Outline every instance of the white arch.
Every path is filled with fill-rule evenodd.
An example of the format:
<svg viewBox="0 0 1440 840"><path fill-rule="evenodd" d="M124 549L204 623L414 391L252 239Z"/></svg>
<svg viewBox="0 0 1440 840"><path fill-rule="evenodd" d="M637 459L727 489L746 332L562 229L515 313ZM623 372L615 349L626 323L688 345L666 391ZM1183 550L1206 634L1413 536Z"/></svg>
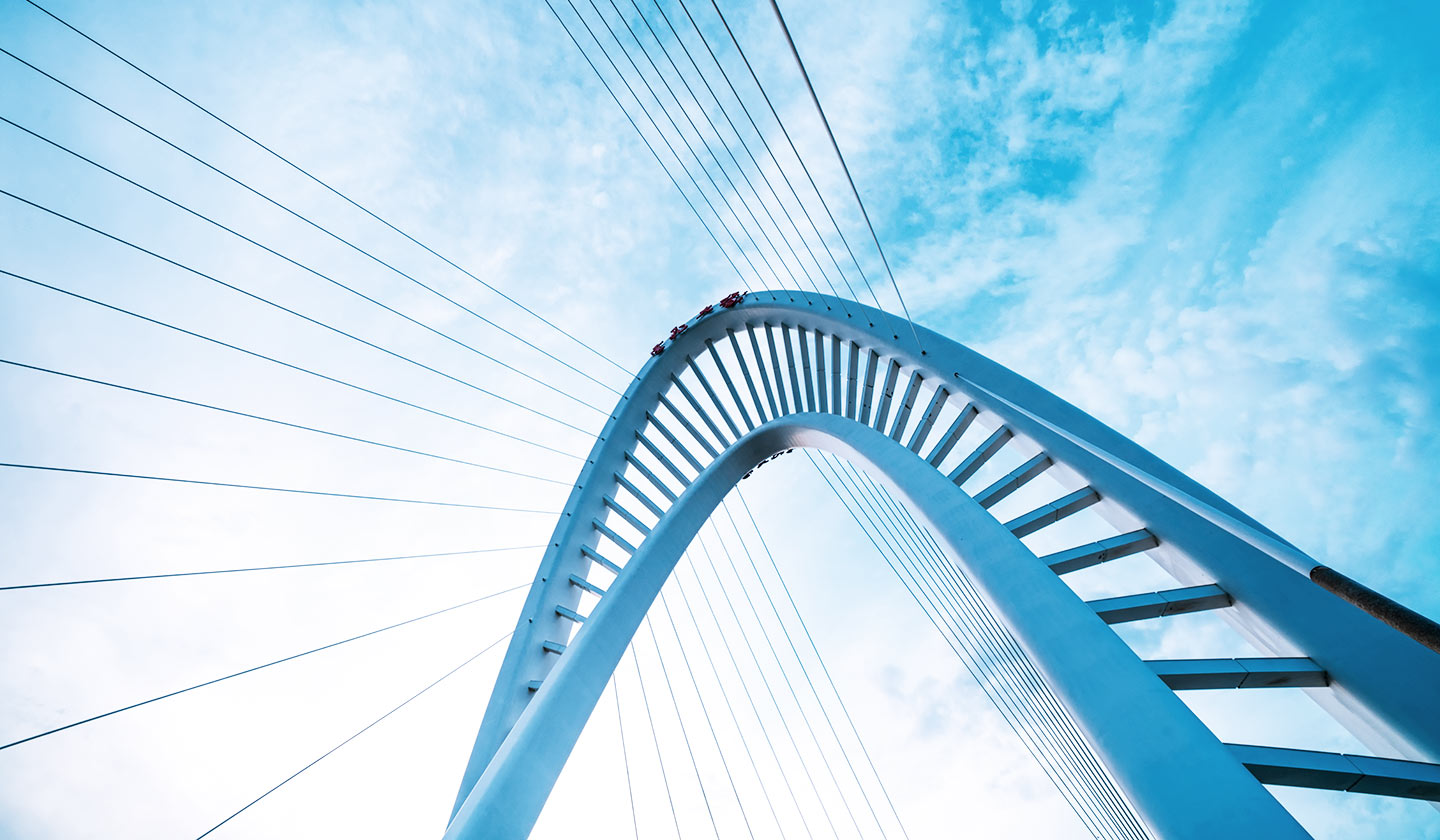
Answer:
<svg viewBox="0 0 1440 840"><path fill-rule="evenodd" d="M1155 557L1183 582L1220 583L1236 602L1226 616L1261 648L1279 655L1307 654L1323 663L1335 685L1314 691L1318 701L1368 741L1422 760L1440 755L1440 730L1429 706L1440 687L1440 657L1309 582L1314 561L1182 474L1069 404L954 342L922 328L923 354L887 328L888 315L820 296L793 303L782 293L761 293L695 321L641 370L602 431L572 491L524 607L467 767L447 838L525 837L629 640L684 549L721 499L757 462L797 445L825 449L864 465L908 501L1022 644L1146 823L1162 837L1234 835L1305 836L1303 830L1153 672L1019 540L937 468L955 441L948 432L935 441L936 422L953 400L969 400L1048 453L1069 485L1091 487L1109 502L1107 514L1127 530L1143 524L1160 540ZM612 567L615 578L581 625L574 610L595 563ZM597 550L609 522L629 521L644 538L634 547L612 529L603 541L631 556L622 565ZM655 472L667 472L686 487L678 495ZM628 509L644 506L656 520L650 527ZM928 382L929 405L916 405Z"/></svg>

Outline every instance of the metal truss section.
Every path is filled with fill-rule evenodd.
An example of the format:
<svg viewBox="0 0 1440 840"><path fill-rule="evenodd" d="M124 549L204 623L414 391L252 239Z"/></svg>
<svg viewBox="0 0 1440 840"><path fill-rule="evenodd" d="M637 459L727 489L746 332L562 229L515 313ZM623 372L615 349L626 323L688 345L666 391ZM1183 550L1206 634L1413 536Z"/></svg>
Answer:
<svg viewBox="0 0 1440 840"><path fill-rule="evenodd" d="M1294 687L1323 687L1329 684L1328 674L1311 659L1300 657L1273 657L1268 658L1159 660L1151 660L1147 663L1166 685L1175 690Z"/></svg>
<svg viewBox="0 0 1440 840"><path fill-rule="evenodd" d="M1284 748L1247 745L1230 745L1233 754L1264 784L1355 792L1440 802L1440 765L1421 762Z"/></svg>
<svg viewBox="0 0 1440 840"><path fill-rule="evenodd" d="M794 302L787 295L759 291L687 323L645 364L614 409L577 478L528 594L464 773L446 838L526 837L616 664L685 548L725 495L760 463L795 446L826 450L863 468L906 503L1039 670L1045 686L1073 721L1082 748L1105 768L1131 811L1150 832L1161 837L1307 836L1261 784L1323 784L1328 766L1346 767L1346 789L1430 799L1436 784L1431 763L1440 759L1440 656L1389 615L1398 613L1329 582L1335 575L1216 495L1074 406L946 337L916 326L923 354L908 337L865 325L889 323L880 312L816 294ZM1405 760L1343 756L1303 761L1282 750L1225 745L1177 698L1176 689L1299 686L1378 754ZM1265 655L1250 659L1142 661L1110 625L1215 609ZM1060 575L1144 552L1184 586L1085 603ZM1081 512L1112 529L1114 535L1038 558L1023 540ZM998 512L1042 491L1028 485L1043 474L1057 478L1059 497L1003 521Z"/></svg>
<svg viewBox="0 0 1440 840"><path fill-rule="evenodd" d="M1231 606L1233 602L1229 595L1215 584L1199 586L1097 600L1087 602L1101 619L1108 624L1116 624L1177 614L1215 609Z"/></svg>

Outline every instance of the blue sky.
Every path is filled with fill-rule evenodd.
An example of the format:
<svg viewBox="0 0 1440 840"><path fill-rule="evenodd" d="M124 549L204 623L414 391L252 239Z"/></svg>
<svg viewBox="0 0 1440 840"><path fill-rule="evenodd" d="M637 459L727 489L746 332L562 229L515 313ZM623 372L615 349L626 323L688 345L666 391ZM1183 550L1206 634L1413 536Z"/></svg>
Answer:
<svg viewBox="0 0 1440 840"><path fill-rule="evenodd" d="M847 8L795 1L783 8L913 314L1088 410L1200 480L1320 560L1431 615L1440 615L1440 521L1434 514L1440 358L1440 64L1432 45L1440 13L1427 3L889 3ZM736 288L768 283L733 271L542 3L53 3L55 11L501 289L633 368L672 324ZM512 623L515 600L389 641L0 753L0 837L156 836L199 831L412 692ZM8 739L274 656L528 580L537 557L520 553L398 567L3 594L0 651ZM1078 837L1078 825L876 558L868 556L809 468L787 458L748 481L780 558L917 836L942 835L957 791L985 834ZM17 581L543 543L549 519L266 497L8 472L0 476L4 580ZM15 369L0 370L0 460L555 509L563 489L375 452ZM575 462L365 398L6 279L0 281L0 356L568 480ZM0 196L0 266L573 451L585 437L398 363ZM593 429L602 417L374 309L23 134L0 125L0 187L76 217ZM608 395L0 55L0 114L43 134L607 408ZM0 0L0 44L619 388L625 378L97 51L20 0ZM435 832L442 821L498 657L481 663L226 829L234 837L292 836L338 819L357 837ZM768 7L721 4L887 307L882 270ZM1440 836L1433 809L1353 797L1284 793L1318 837ZM614 781L613 730L596 724L556 796L596 810L619 838L630 833ZM1266 717L1206 697L1201 714L1256 741L1300 738L1313 713L1271 698ZM1137 646L1214 656L1223 633L1205 623L1136 632ZM815 540L783 536L818 509L833 526ZM535 836L573 831L574 814L552 807ZM820 573L837 555L852 558L842 579ZM713 45L724 31L696 11Z"/></svg>

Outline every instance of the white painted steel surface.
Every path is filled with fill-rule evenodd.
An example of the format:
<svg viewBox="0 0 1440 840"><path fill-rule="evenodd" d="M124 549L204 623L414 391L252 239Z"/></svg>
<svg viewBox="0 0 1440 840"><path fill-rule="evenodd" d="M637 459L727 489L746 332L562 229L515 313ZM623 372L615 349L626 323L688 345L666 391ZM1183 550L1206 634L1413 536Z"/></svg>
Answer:
<svg viewBox="0 0 1440 840"><path fill-rule="evenodd" d="M1162 837L1305 835L1234 757L1061 579L949 477L998 452L1011 438L1054 462L1045 469L1072 492L1031 522L1037 531L1075 506L1092 504L1120 532L1148 532L1140 546L1187 586L1216 585L1235 602L1220 612L1268 655L1310 657L1324 667L1332 685L1306 691L1377 751L1430 761L1440 758L1440 724L1432 706L1440 693L1440 656L1317 586L1305 576L1315 561L1150 453L1047 391L937 333L919 329L927 352L868 324L886 322L879 312L815 295L800 303L764 291L692 323L638 374L602 431L573 489L527 599L466 769L447 838L525 837L631 635L681 554L720 499L758 462L797 445L825 449L863 465L910 503L1030 655L1146 823ZM992 432L986 443L966 454L955 442L977 417ZM606 590L581 626L574 611L587 587L574 579ZM615 577L608 583L592 581L593 560L603 555ZM929 453L922 444L934 422L954 412ZM839 344L848 344L844 400L840 395ZM567 645L562 654L546 653L545 642ZM617 531L622 522L636 534L633 544ZM696 362L713 362L710 376Z"/></svg>

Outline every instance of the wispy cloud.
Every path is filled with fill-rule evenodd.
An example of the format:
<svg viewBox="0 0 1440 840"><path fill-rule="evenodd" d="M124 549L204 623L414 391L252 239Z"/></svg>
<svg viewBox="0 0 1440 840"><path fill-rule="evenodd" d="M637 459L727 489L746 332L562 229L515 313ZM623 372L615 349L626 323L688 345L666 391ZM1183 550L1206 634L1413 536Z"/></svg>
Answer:
<svg viewBox="0 0 1440 840"><path fill-rule="evenodd" d="M1440 449L1432 433L1440 408L1440 187L1435 69L1422 8L1378 14L1335 3L904 3L784 7L914 313L1102 417L1327 562L1436 615L1440 529L1428 507ZM741 284L543 5L444 3L299 5L72 4L56 9L481 276L633 367L668 326ZM428 679L462 648L514 619L504 610L335 664L66 739L54 753L0 754L0 834L73 837L102 825L184 832L231 807L236 791L271 783L388 707L383 691ZM456 587L494 583L498 571L457 565L349 584L316 574L290 584L168 585L115 598L27 596L4 613L5 701L17 734L295 646L429 607ZM1076 826L935 637L855 533L777 536L777 552L799 568L840 678L923 818L944 826L951 799L918 795L952 784L1014 807L995 816L995 832L1063 834ZM298 561L541 541L548 528L483 517L418 516L5 478L6 575L30 580L99 569L128 572L269 559ZM478 478L199 418L1 373L6 451L84 466L153 464L156 471L487 499L519 492ZM343 395L5 285L0 310L4 350L34 361L399 440L570 478L576 466ZM0 240L7 264L514 430L534 420L253 311L138 257L7 205ZM555 408L554 396L391 320L283 265L12 133L2 138L6 188L37 196L307 310L327 311L370 336ZM0 109L476 344L549 365L441 301L16 68L0 69ZM116 67L17 2L3 10L4 42L396 264L568 358L574 346L501 308L495 296ZM439 826L493 670L483 670L401 727L309 791L340 803L383 776L410 809L360 811L379 837ZM884 276L768 9L722 3L883 300ZM573 803L621 812L612 748L597 746L568 784ZM777 527L817 504L811 495L778 490L814 479L782 466L751 482ZM292 832L323 817L301 796L273 800L235 833ZM1347 836L1378 836L1378 823L1300 793L1291 798ZM1154 632L1155 649L1197 651L1222 637L1205 629ZM829 585L875 598L848 614L833 610ZM726 65L744 81L712 15L698 15ZM498 567L523 579L534 567L529 557ZM545 441L584 448L579 437L558 430ZM574 385L607 409L605 390Z"/></svg>

